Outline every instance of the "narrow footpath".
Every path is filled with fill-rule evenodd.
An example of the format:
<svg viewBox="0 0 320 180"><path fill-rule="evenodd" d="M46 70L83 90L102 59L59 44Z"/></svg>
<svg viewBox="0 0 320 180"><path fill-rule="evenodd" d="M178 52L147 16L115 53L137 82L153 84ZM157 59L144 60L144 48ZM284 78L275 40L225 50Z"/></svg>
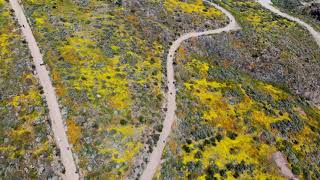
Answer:
<svg viewBox="0 0 320 180"><path fill-rule="evenodd" d="M34 64L36 68L37 75L43 88L49 111L49 114L51 122L55 140L58 147L60 149L61 159L66 171L62 178L68 180L75 180L79 179L79 175L76 170L76 167L67 137L65 127L61 115L54 88L50 79L48 71L46 69L45 65L40 65L44 63L39 48L37 44L22 8L17 0L10 0L10 3L14 11L19 24L21 27L22 32L26 40L33 59Z"/></svg>
<svg viewBox="0 0 320 180"><path fill-rule="evenodd" d="M175 115L176 107L176 90L174 82L174 70L173 63L175 55L175 52L184 41L191 38L207 35L217 34L225 32L235 31L241 29L232 14L220 6L208 1L203 1L213 6L225 14L229 19L229 24L222 28L201 32L193 32L185 34L180 37L175 41L174 41L169 50L167 57L167 80L168 92L166 96L167 104L167 110L164 122L163 123L163 128L156 146L150 156L149 161L140 179L143 180L151 180L156 172L157 169L160 164L163 151L167 141L167 139L171 131L172 125L176 117Z"/></svg>

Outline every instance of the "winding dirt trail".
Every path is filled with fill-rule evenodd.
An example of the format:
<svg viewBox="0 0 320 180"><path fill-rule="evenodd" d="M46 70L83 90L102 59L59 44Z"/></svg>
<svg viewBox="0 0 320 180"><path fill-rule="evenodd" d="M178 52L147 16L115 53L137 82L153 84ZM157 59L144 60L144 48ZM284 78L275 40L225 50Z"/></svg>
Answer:
<svg viewBox="0 0 320 180"><path fill-rule="evenodd" d="M229 24L222 28L201 32L193 32L185 34L180 37L175 41L174 41L169 50L167 57L167 80L168 92L166 96L167 100L167 110L165 119L163 123L163 128L156 146L151 154L149 161L140 179L143 180L151 180L153 177L161 161L162 154L168 137L171 131L172 125L176 117L175 115L176 105L176 90L174 82L174 72L173 63L175 55L175 52L184 41L191 38L196 37L207 35L218 34L224 32L235 31L241 29L232 14L220 6L208 1L203 1L208 3L216 8L225 14L229 19Z"/></svg>
<svg viewBox="0 0 320 180"><path fill-rule="evenodd" d="M288 19L292 21L294 21L300 25L306 28L310 33L311 34L318 45L320 48L320 33L313 28L313 27L308 24L304 22L298 18L292 16L282 12L278 9L273 6L271 0L257 0L257 2L263 6L265 8L269 10L278 15Z"/></svg>
<svg viewBox="0 0 320 180"><path fill-rule="evenodd" d="M49 111L49 115L52 123L52 128L57 145L60 149L61 159L66 171L62 178L68 180L74 180L79 179L79 175L76 172L76 167L67 137L65 127L61 115L54 88L53 89L52 83L50 79L49 74L45 66L41 65L43 62L42 56L39 48L34 37L30 27L25 16L22 8L17 0L10 0L10 3L14 11L19 24L20 24L23 34L26 40L32 56L33 58L34 64L36 68L37 75L40 81L40 83L43 88Z"/></svg>

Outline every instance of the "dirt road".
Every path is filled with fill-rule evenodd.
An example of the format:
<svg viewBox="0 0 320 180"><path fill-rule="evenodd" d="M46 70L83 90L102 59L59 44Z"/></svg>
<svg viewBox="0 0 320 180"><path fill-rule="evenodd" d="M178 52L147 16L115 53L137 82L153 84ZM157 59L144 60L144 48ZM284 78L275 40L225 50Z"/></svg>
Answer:
<svg viewBox="0 0 320 180"><path fill-rule="evenodd" d="M308 30L313 37L316 42L320 48L320 33L316 31L313 27L308 24L304 22L298 18L292 16L282 12L278 9L272 6L272 4L271 0L257 0L258 4L259 3L265 8L269 10L278 15L288 19L292 21L294 21Z"/></svg>
<svg viewBox="0 0 320 180"><path fill-rule="evenodd" d="M159 140L150 157L147 166L144 171L140 179L143 180L151 180L155 173L161 161L162 153L164 149L167 139L171 131L172 125L175 119L176 101L176 90L174 82L174 74L173 61L175 56L175 52L184 41L191 38L196 37L207 35L217 34L219 33L232 31L239 30L240 28L235 19L230 12L215 4L207 1L205 2L210 4L224 13L229 19L229 23L226 27L202 32L193 32L185 34L180 37L175 41L173 43L169 50L167 57L167 80L168 92L166 96L167 100L167 110L165 119L163 123L163 128Z"/></svg>
<svg viewBox="0 0 320 180"><path fill-rule="evenodd" d="M280 170L282 175L286 177L287 179L294 180L298 180L292 172L291 169L288 168L288 163L286 159L282 153L278 151L273 154L272 155L272 159L273 159Z"/></svg>
<svg viewBox="0 0 320 180"><path fill-rule="evenodd" d="M36 70L40 83L43 88L49 111L49 115L52 123L52 128L57 145L60 149L61 153L61 159L66 171L65 175L61 178L69 180L79 179L79 175L76 172L76 167L67 137L64 124L61 115L59 107L55 93L49 74L44 65L39 65L43 63L42 55L34 37L30 27L25 16L22 8L17 0L10 0L10 3L14 11L22 30L22 32L26 40L33 59Z"/></svg>

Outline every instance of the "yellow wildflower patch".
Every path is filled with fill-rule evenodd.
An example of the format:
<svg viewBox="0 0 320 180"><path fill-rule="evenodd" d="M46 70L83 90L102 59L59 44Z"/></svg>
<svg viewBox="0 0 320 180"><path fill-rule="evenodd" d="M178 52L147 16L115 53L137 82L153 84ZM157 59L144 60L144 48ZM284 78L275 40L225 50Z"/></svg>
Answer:
<svg viewBox="0 0 320 180"><path fill-rule="evenodd" d="M202 0L194 0L187 2L176 0L165 0L164 5L167 10L171 12L172 12L176 9L181 9L183 12L191 14L192 13L196 13L202 16L208 17L212 17L216 16L217 17L222 16L222 12L212 7L209 7L209 8L205 6Z"/></svg>
<svg viewBox="0 0 320 180"><path fill-rule="evenodd" d="M81 127L75 124L74 120L67 120L68 131L67 132L69 140L69 141L72 145L76 145L78 143L81 133Z"/></svg>

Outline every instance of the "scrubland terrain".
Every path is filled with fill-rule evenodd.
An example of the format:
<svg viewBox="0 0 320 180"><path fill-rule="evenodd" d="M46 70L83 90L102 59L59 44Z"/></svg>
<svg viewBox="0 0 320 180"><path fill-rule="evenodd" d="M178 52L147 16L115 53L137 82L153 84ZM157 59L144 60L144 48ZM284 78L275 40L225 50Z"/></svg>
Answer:
<svg viewBox="0 0 320 180"><path fill-rule="evenodd" d="M164 161L158 173L158 179L166 179L170 177L180 178L185 177L192 179L239 178L244 179L259 178L282 179L281 175L271 159L272 153L279 151L286 155L290 167L295 175L302 179L315 179L319 178L318 156L319 152L319 110L306 101L309 100L318 101L318 79L314 70L319 68L319 48L306 31L295 23L274 15L266 10L262 9L258 3L243 1L225 1L222 5L233 13L243 28L241 32L207 37L201 37L197 40L187 41L177 52L175 73L177 82L177 121L163 157Z"/></svg>
<svg viewBox="0 0 320 180"><path fill-rule="evenodd" d="M46 105L42 96L42 91L36 78L33 73L33 67L31 58L25 41L22 36L13 14L8 3L2 0L0 0L0 93L0 177L6 177L10 179L44 178L57 177L57 173L63 169L59 162L59 152L55 147L49 122L47 115L47 110Z"/></svg>
<svg viewBox="0 0 320 180"><path fill-rule="evenodd" d="M281 175L273 164L271 158L272 152L281 151L287 156L294 174L304 178L311 177L316 179L319 175L319 169L317 165L317 158L319 143L319 124L317 110L311 108L301 99L297 99L288 92L272 84L253 79L247 74L241 73L227 64L220 66L216 65L216 59L198 56L195 52L187 53L184 48L180 48L177 60L176 71L178 94L178 108L177 113L178 119L172 135L172 139L168 142L162 166L160 179L165 179L171 177L188 177L189 179L200 178L212 179L217 178L267 178L281 179Z"/></svg>
<svg viewBox="0 0 320 180"><path fill-rule="evenodd" d="M320 111L315 107L320 105L320 49L307 30L287 19L277 16L254 1L238 0L213 1L231 12L242 29L238 31L188 39L178 48L174 62L177 109L175 123L168 141L155 179L284 179L272 158L273 153L280 152L288 159L288 166L296 177L303 179L319 179ZM22 0L23 7L53 82L62 114L68 129L67 133L81 178L113 179L122 178L135 179L140 177L159 138L167 109L165 96L167 92L166 71L167 54L172 42L185 33L218 29L228 25L228 18L220 11L201 0L64 0ZM0 177L48 178L63 173L63 168L59 163L59 151L54 145L46 105L42 96L42 90L34 74L31 58L18 26L7 2L0 0L0 76L0 141ZM319 29L316 19L296 12L290 14L299 17ZM286 12L290 12L275 2L275 6Z"/></svg>
<svg viewBox="0 0 320 180"><path fill-rule="evenodd" d="M30 19L34 32L44 56L44 60L50 68L57 94L60 98L63 114L68 126L69 141L73 144L73 149L78 158L78 164L84 176L101 176L120 177L134 173L131 171L136 165L139 172L139 167L144 161L159 136L157 131L161 131L161 125L163 118L162 104L164 99L162 91L165 87L163 80L165 54L170 42L181 33L203 29L212 29L224 23L225 18L221 12L211 7L206 7L200 0L190 4L173 1L156 2L150 1L128 1L121 4L116 2L88 1L23 1L27 15ZM200 13L192 14L192 9L197 9Z"/></svg>
<svg viewBox="0 0 320 180"><path fill-rule="evenodd" d="M320 1L318 0L303 0L305 1L299 0L288 0L282 1L276 0L272 0L273 4L281 10L293 15L302 19L310 24L319 31L320 29L320 24L319 26L320 18Z"/></svg>

